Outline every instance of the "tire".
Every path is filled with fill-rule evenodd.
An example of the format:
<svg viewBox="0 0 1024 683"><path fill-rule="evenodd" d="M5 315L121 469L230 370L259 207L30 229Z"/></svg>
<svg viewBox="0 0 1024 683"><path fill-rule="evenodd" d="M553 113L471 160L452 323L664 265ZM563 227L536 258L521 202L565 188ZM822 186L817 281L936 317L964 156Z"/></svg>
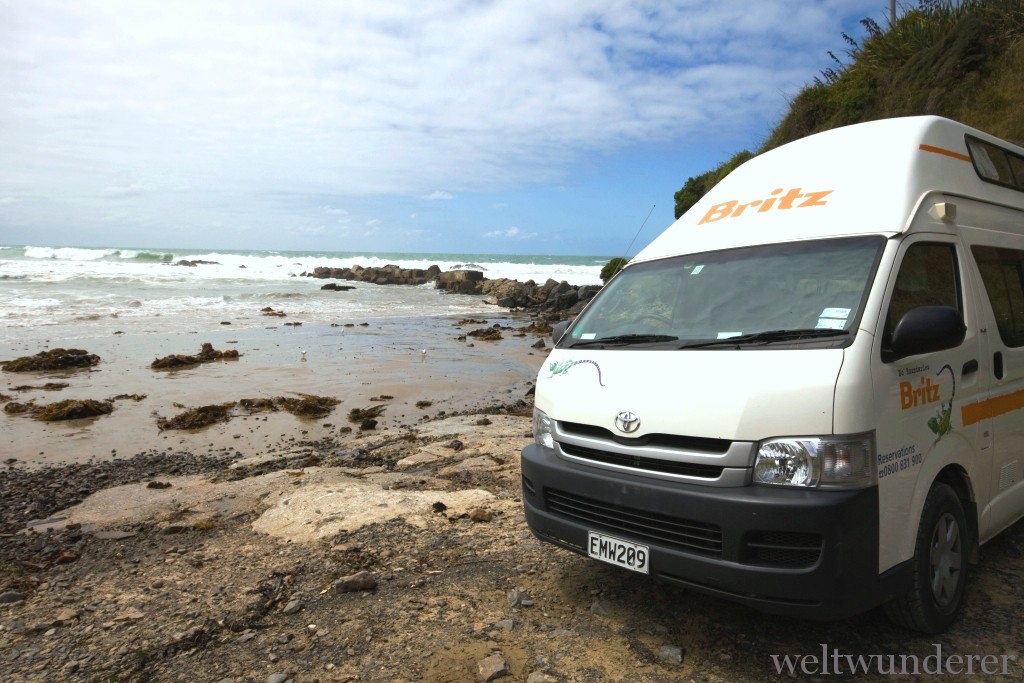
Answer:
<svg viewBox="0 0 1024 683"><path fill-rule="evenodd" d="M915 545L911 589L887 604L886 611L890 619L903 626L929 634L937 634L946 630L957 618L964 603L970 536L961 502L952 487L936 481L929 492L924 505Z"/></svg>

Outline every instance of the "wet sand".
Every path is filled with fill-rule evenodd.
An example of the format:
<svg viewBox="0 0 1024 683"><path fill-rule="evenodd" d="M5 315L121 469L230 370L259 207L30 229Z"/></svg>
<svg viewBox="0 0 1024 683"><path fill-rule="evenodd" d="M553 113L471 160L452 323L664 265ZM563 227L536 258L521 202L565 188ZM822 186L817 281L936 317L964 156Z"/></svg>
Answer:
<svg viewBox="0 0 1024 683"><path fill-rule="evenodd" d="M239 453L242 457L258 456L289 442L358 434L359 425L348 422L349 410L384 405L376 430L395 430L428 417L526 397L547 350L531 348L539 337L521 331L530 321L504 314L459 326L460 318L388 318L347 325L319 323L294 326L269 318L264 324L167 333L132 329L119 335L101 327L92 332L84 325L63 341L57 333L0 347L0 360L8 360L54 348L82 348L102 358L93 369L64 372L0 373L0 392L13 401L43 405L66 399L108 400L123 394L145 395L144 400L115 400L113 414L93 418L46 423L23 415L0 414L2 459L30 467L122 458L145 452ZM322 419L301 418L283 411L250 415L239 409L230 421L195 430L159 430L157 418L171 418L188 408L259 398L292 397L302 393L339 399L333 413ZM205 341L218 350L236 349L242 357L171 371L151 370L152 360L171 354L197 354ZM503 340L490 342L458 337L497 324L503 326ZM64 390L13 390L24 385L40 387L50 381L68 383Z"/></svg>

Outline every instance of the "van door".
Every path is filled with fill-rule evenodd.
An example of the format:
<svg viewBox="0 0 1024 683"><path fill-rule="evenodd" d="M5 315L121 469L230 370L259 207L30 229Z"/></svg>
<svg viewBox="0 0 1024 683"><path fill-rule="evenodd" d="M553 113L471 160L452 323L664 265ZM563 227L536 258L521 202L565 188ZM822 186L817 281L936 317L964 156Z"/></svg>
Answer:
<svg viewBox="0 0 1024 683"><path fill-rule="evenodd" d="M969 472L977 463L977 424L962 424L959 408L983 390L978 381L978 334L965 304L972 298L962 267L965 261L962 247L954 235L920 234L909 235L900 245L877 329L874 375L878 460L880 519L879 569L883 571L914 556L921 511L936 476L944 467L955 462ZM959 311L968 328L962 343L954 347L894 359L890 343L897 325L910 310L925 306L949 306Z"/></svg>
<svg viewBox="0 0 1024 683"><path fill-rule="evenodd" d="M963 422L978 422L984 442L991 444L991 473L987 495L990 505L979 510L979 531L982 542L1024 515L1024 480L1022 462L1024 458L1024 236L983 230L965 230L977 276L983 285L979 298L983 322L981 326L982 351L991 373L991 388L983 400L963 407Z"/></svg>

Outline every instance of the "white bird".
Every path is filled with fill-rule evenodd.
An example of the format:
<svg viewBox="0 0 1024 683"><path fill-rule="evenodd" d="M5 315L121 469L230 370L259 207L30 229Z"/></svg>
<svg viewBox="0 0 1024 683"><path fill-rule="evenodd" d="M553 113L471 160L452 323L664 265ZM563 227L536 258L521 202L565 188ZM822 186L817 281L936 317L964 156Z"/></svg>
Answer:
<svg viewBox="0 0 1024 683"><path fill-rule="evenodd" d="M427 352L424 348L422 351L421 349L421 362L425 361Z"/></svg>
<svg viewBox="0 0 1024 683"><path fill-rule="evenodd" d="M306 360L306 355L307 351L303 349L300 349L301 357L301 361L305 362L307 359Z"/></svg>

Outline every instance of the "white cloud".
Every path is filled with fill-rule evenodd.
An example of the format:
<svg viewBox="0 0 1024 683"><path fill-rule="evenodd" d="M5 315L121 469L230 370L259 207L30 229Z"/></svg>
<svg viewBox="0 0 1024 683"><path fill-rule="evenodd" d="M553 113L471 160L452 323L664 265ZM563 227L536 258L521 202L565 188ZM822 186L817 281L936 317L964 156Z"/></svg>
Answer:
<svg viewBox="0 0 1024 683"><path fill-rule="evenodd" d="M121 198L136 197L144 194L145 188L137 184L131 184L126 186L110 186L103 189L101 193L103 197L112 198Z"/></svg>
<svg viewBox="0 0 1024 683"><path fill-rule="evenodd" d="M538 234L533 232L529 233L525 233L517 227L514 226L504 230L492 231L485 233L485 237L495 239L518 240L527 240L535 238Z"/></svg>
<svg viewBox="0 0 1024 683"><path fill-rule="evenodd" d="M198 226L239 218L280 222L266 196L352 198L387 195L443 201L472 192L498 192L562 181L574 161L639 145L680 145L774 121L786 98L819 72L825 50L839 46L840 19L854 11L864 15L877 9L869 0L671 2L604 0L461 0L366 2L256 0L247 3L161 2L146 0L36 0L2 4L0 18L0 195L82 199L70 209L83 226L105 209L86 198L139 197L146 215L133 217L136 224L189 217Z"/></svg>

